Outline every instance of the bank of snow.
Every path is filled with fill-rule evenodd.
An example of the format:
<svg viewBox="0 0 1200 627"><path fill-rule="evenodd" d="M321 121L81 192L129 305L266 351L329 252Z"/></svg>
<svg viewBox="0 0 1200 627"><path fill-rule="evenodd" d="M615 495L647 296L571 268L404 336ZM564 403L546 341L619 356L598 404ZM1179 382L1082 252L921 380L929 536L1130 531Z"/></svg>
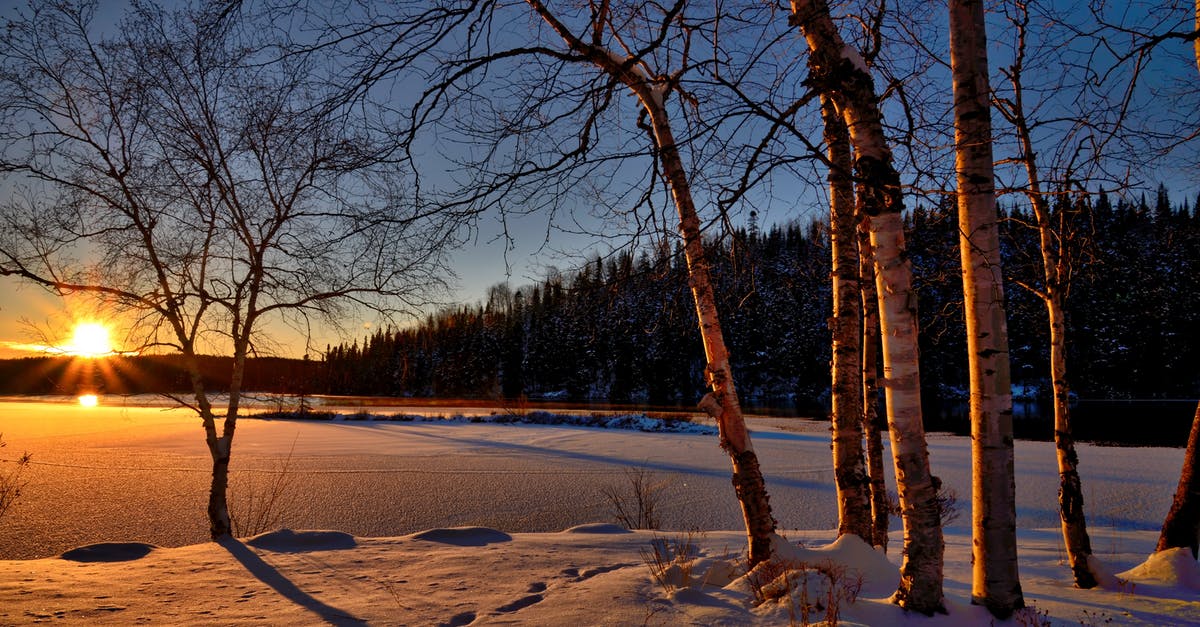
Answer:
<svg viewBox="0 0 1200 627"><path fill-rule="evenodd" d="M240 472L267 474L285 457L303 480L287 525L336 531L280 531L237 542L201 543L209 463L192 414L134 408L87 410L0 403L0 422L13 449L35 453L26 493L0 524L0 553L54 558L0 561L0 624L320 624L743 625L825 620L831 591L843 625L989 625L986 612L970 604L969 439L930 435L933 471L959 493L960 518L946 530L946 616L907 615L886 601L895 586L902 538L896 518L888 556L851 541L834 542L834 492L826 424L779 419L751 421L777 518L788 530L777 550L792 563L745 578L741 559L746 539L737 529L737 508L729 483L728 459L711 436L558 426L483 424L467 418L438 422L249 420L240 424L236 457ZM1017 442L1020 574L1026 601L1035 608L1006 624L1113 625L1179 625L1200 623L1197 562L1186 552L1170 552L1148 560L1177 479L1182 453L1176 449L1109 449L1084 445L1080 450L1094 553L1119 579L1103 591L1074 589L1057 529L1055 456L1051 443ZM706 528L704 532L626 532L608 524L578 524L606 517L596 486L619 485L629 466L648 468L669 482L659 505L673 529ZM645 562L657 546L669 567L659 578ZM853 603L849 588L828 586L828 572L841 584L862 584Z"/></svg>
<svg viewBox="0 0 1200 627"><path fill-rule="evenodd" d="M632 532L607 524L592 524L553 533L512 534L483 527L439 528L399 537L358 538L336 531L278 531L243 540L163 549L140 543L107 543L69 552L61 557L26 561L0 561L0 624L52 622L56 624L391 624L450 625L487 624L570 625L781 625L828 620L835 609L841 625L987 625L993 622L984 609L969 604L969 537L957 532L947 535L946 572L947 615L928 617L906 613L887 601L898 580L896 551L886 556L851 537L833 541L832 532L789 532L777 542L776 551L787 563L745 574L740 550L745 538L738 532L670 533ZM1021 574L1029 609L1005 624L1101 625L1183 625L1200 620L1200 591L1193 577L1196 560L1173 553L1122 574L1125 582L1115 589L1083 591L1072 588L1055 530L1021 531ZM1114 546L1106 558L1118 567L1140 559L1152 548L1153 534L1097 529L1092 539L1097 546ZM655 545L671 567L656 579L650 566Z"/></svg>

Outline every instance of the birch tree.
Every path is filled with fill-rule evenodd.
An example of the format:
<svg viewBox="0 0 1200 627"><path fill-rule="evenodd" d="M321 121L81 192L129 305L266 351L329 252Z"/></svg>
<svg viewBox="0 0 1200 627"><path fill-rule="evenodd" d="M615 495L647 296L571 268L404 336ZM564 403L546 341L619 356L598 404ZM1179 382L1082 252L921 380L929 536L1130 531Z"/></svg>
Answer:
<svg viewBox="0 0 1200 627"><path fill-rule="evenodd" d="M343 316L371 311L388 317L420 304L445 281L441 252L454 234L454 223L414 203L393 161L398 143L375 127L365 105L351 106L320 74L314 57L281 59L264 35L271 29L243 20L241 12L190 8L169 11L136 2L124 17L117 35L103 36L94 23L99 3L84 1L38 5L8 21L0 39L0 167L7 184L24 190L0 206L0 274L21 278L57 294L93 297L115 319L129 323L145 349L176 351L185 357L192 395L177 400L197 411L213 466L207 510L212 539L228 538L232 530L226 494L247 356L271 345L267 326L290 323L305 328L312 317L334 324ZM223 409L202 380L197 356L217 349L232 357L231 381Z"/></svg>
<svg viewBox="0 0 1200 627"><path fill-rule="evenodd" d="M563 40L579 61L589 63L626 87L635 95L649 122L646 130L653 144L663 177L669 187L679 218L679 234L683 239L689 279L707 362L706 375L711 391L699 405L718 421L722 446L730 455L733 466L733 482L746 525L751 566L769 558L775 527L761 470L746 427L736 390L728 351L723 337L701 231L689 180L674 134L666 103L673 90L673 78L655 73L638 58L635 47L626 43L610 3L606 0L590 4L589 35L577 35L540 0L527 0L530 6ZM686 3L679 1L662 12L657 25L662 37L680 15ZM603 45L606 38L626 53L621 54Z"/></svg>
<svg viewBox="0 0 1200 627"><path fill-rule="evenodd" d="M872 527L872 544L887 551L890 516L884 469L884 452L882 438L887 429L886 418L878 413L878 361L879 329L878 298L875 291L875 277L873 261L873 252L870 246L869 218L861 217L856 229L859 249L859 279L862 314L861 366L862 372L862 420L870 488Z"/></svg>
<svg viewBox="0 0 1200 627"><path fill-rule="evenodd" d="M821 108L829 160L830 216L830 245L832 257L832 316L829 324L832 336L832 448L839 517L839 534L855 534L868 543L874 541L869 495L871 487L863 454L863 370L860 347L862 343L858 254L852 173L852 156L846 126L831 98L822 95Z"/></svg>
<svg viewBox="0 0 1200 627"><path fill-rule="evenodd" d="M1060 481L1058 498L1061 524L1069 562L1076 586L1087 589L1097 585L1100 573L1093 559L1084 506L1084 499L1071 423L1070 400L1066 353L1066 301L1072 262L1068 244L1078 236L1067 221L1065 212L1052 212L1049 193L1044 188L1039 152L1034 147L1033 126L1028 118L1024 78L1027 55L1028 7L1021 4L1009 17L1015 28L1016 45L1013 64L1001 70L1009 84L1009 97L996 97L997 109L1015 133L1018 145L1014 160L1022 166L1027 177L1024 192L1033 211L1038 237L1043 279L1042 287L1022 285L1040 298L1046 307L1048 324L1055 449ZM1065 169L1070 173L1076 167L1068 162Z"/></svg>
<svg viewBox="0 0 1200 627"><path fill-rule="evenodd" d="M972 603L985 605L997 618L1006 618L1024 605L1017 568L1015 485L1010 367L994 181L986 34L983 4L978 0L949 0L951 68L953 80L958 209L970 380L970 408L972 451Z"/></svg>
<svg viewBox="0 0 1200 627"><path fill-rule="evenodd" d="M870 216L870 234L874 254L880 314L884 372L883 385L887 399L889 428L904 526L904 556L899 587L892 600L903 607L928 614L945 611L942 585L944 544L934 482L930 469L921 415L915 308L916 298L911 285L911 265L904 253L901 186L884 133L873 80L860 56L844 43L823 0L793 0L791 22L801 30L809 46L810 83L833 99L846 123L855 153L855 172L864 185L858 203L864 214Z"/></svg>

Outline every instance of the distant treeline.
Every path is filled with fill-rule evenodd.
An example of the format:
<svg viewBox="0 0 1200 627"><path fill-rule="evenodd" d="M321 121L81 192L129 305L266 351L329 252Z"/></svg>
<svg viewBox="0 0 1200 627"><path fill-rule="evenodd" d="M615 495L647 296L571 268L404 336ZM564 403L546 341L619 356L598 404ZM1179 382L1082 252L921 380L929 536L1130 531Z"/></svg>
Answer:
<svg viewBox="0 0 1200 627"><path fill-rule="evenodd" d="M694 403L704 390L703 357L681 251L666 247L596 259L578 271L550 276L538 284L515 289L496 285L481 304L446 309L410 328L379 331L361 341L329 348L315 388L327 393L413 396L546 397L617 402ZM1162 187L1152 202L1111 201L1107 196L1055 205L1053 218L1070 232L1066 250L1074 258L1069 305L1069 380L1078 396L1090 398L1197 398L1200 387L1200 213L1186 204L1173 207ZM830 265L826 225L782 225L761 232L752 225L719 242L708 242L726 340L730 347L741 396L766 403L791 402L803 407L822 407L828 400L830 345ZM922 384L929 411L960 403L968 387L956 211L949 205L915 208L907 217L909 246L919 298ZM1003 253L1014 381L1034 394L1049 395L1046 313L1040 298L1017 285L1040 286L1042 273L1032 215L1011 207L1005 212Z"/></svg>
<svg viewBox="0 0 1200 627"><path fill-rule="evenodd" d="M502 285L491 288L485 302L443 310L406 329L380 330L356 343L328 347L323 360L249 359L244 389L260 391L426 397L529 398L692 405L704 391L703 358L682 255L676 246L598 258L575 272L555 274L537 284L515 289ZM1055 207L1056 217L1072 231L1068 249L1075 259L1069 299L1068 378L1078 397L1100 399L1200 398L1200 210L1170 204L1163 188L1152 202L1110 202L1109 198ZM830 263L825 223L779 225L760 232L754 225L708 245L725 333L742 398L765 404L791 404L818 413L828 402L830 346ZM928 420L957 413L968 387L956 216L953 206L917 207L906 217L921 329L921 373ZM156 355L92 360L44 357L0 361L0 393L74 394L91 388L110 393L185 391L191 387L179 356ZM1031 215L1009 208L1002 228L1013 377L1020 391L1049 396L1046 317L1042 301L1017 283L1038 287L1042 273ZM201 357L201 367L207 388L220 390L229 384L230 358Z"/></svg>
<svg viewBox="0 0 1200 627"><path fill-rule="evenodd" d="M183 357L178 355L143 355L139 356L119 356L94 359L66 357L34 357L0 360L0 394L51 394L76 395L90 392L112 394L186 392L191 390L191 382L184 365ZM321 364L303 360L265 357L248 359L244 382L245 390L294 393L309 391L304 387L316 377ZM231 357L202 356L198 359L206 390L228 390L232 361Z"/></svg>

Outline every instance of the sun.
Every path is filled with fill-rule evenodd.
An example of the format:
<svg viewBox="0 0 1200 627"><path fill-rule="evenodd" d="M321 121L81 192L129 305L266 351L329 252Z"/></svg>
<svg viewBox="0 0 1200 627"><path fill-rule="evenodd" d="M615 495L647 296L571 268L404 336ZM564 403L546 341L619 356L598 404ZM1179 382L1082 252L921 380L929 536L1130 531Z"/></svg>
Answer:
<svg viewBox="0 0 1200 627"><path fill-rule="evenodd" d="M62 347L65 352L72 355L87 357L99 357L113 354L113 349L109 339L109 330L105 325L95 322L80 322L74 328L72 338L68 344Z"/></svg>

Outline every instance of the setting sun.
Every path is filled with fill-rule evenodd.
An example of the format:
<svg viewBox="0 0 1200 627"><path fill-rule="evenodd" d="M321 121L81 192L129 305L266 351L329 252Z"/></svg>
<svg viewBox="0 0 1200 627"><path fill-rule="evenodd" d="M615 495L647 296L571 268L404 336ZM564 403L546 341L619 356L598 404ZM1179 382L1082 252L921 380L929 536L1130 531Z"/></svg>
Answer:
<svg viewBox="0 0 1200 627"><path fill-rule="evenodd" d="M98 396L94 394L86 394L78 396L78 400L79 404L84 407L94 407L98 406Z"/></svg>
<svg viewBox="0 0 1200 627"><path fill-rule="evenodd" d="M64 351L69 354L86 357L97 357L111 354L113 350L109 338L109 329L102 324L93 322L83 322L75 326L72 339L68 344L62 347Z"/></svg>

